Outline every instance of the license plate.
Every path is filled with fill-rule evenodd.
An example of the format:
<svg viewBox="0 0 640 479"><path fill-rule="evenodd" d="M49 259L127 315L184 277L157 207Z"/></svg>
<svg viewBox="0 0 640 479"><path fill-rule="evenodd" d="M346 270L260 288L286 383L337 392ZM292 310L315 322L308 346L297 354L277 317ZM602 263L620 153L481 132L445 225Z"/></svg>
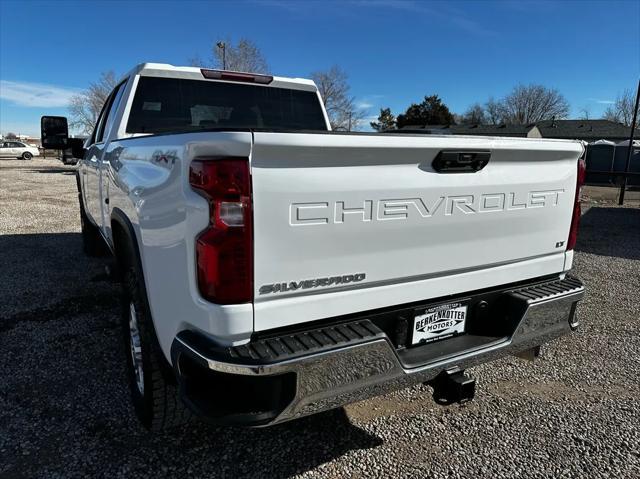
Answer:
<svg viewBox="0 0 640 479"><path fill-rule="evenodd" d="M464 333L468 306L467 302L453 302L429 307L425 309L418 309L414 318L412 338L412 344L428 343L449 338Z"/></svg>

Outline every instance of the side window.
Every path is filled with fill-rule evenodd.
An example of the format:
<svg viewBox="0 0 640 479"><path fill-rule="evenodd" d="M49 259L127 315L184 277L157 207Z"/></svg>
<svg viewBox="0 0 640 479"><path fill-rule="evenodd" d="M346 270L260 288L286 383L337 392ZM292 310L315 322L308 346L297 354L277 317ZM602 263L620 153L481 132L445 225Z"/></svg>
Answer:
<svg viewBox="0 0 640 479"><path fill-rule="evenodd" d="M105 102L96 122L93 132L90 139L89 145L92 145L102 140L101 139L99 133L102 127L103 122L105 113L108 105L111 99L110 95Z"/></svg>
<svg viewBox="0 0 640 479"><path fill-rule="evenodd" d="M107 117L111 116L111 125L114 120L114 116L112 112L114 113L118 103L127 80L125 80L118 85L111 93L105 102L105 103L99 116L91 138L90 144L99 143L103 141L105 131L109 131L106 127ZM113 104L116 107L112 108Z"/></svg>
<svg viewBox="0 0 640 479"><path fill-rule="evenodd" d="M117 86L112 97L112 101L107 114L101 134L102 138L107 134L109 134L115 120L116 112L123 94L125 87L126 80Z"/></svg>

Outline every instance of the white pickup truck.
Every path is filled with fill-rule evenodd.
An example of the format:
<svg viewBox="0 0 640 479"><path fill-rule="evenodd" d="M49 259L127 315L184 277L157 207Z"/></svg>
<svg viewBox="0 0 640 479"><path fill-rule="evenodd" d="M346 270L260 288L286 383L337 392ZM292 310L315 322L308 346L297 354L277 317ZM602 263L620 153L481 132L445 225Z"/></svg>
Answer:
<svg viewBox="0 0 640 479"><path fill-rule="evenodd" d="M91 138L79 150L78 181L83 238L87 254L113 253L123 285L123 324L133 402L143 425L156 430L180 424L194 413L218 424L271 425L418 383L431 384L437 403L463 402L472 398L476 386L464 369L509 354L535 357L540 345L577 327L576 306L585 291L580 281L569 276L580 215L579 192L584 176L583 145L578 141L399 134L332 132L318 90L312 81L160 64L142 64L125 76L108 98ZM68 146L66 118L42 117L43 145Z"/></svg>

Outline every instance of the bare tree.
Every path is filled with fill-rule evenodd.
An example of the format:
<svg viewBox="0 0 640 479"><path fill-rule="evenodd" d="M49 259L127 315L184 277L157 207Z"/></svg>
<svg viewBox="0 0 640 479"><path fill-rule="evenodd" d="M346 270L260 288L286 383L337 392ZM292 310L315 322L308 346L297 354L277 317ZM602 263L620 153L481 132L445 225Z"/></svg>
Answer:
<svg viewBox="0 0 640 479"><path fill-rule="evenodd" d="M8 132L5 136L5 139L8 140L14 140L18 138L16 134L12 132Z"/></svg>
<svg viewBox="0 0 640 479"><path fill-rule="evenodd" d="M258 73L269 73L269 67L262 53L255 43L245 38L241 38L235 46L232 41L221 41L216 43L212 48L217 67L220 68L226 67L227 70ZM221 48L216 44L220 43L223 47ZM223 55L224 59L225 66L223 64Z"/></svg>
<svg viewBox="0 0 640 479"><path fill-rule="evenodd" d="M514 124L528 124L543 120L554 118L558 119L567 118L569 111L569 105L567 101L559 91L555 89L548 88L542 85L530 84L532 85L517 85L500 103L501 117L502 122Z"/></svg>
<svg viewBox="0 0 640 479"><path fill-rule="evenodd" d="M105 102L111 92L116 85L116 78L113 71L108 71L102 73L98 81L90 83L89 88L80 94L73 96L70 100L69 110L71 118L70 126L84 134L91 134L97 121L98 117Z"/></svg>
<svg viewBox="0 0 640 479"><path fill-rule="evenodd" d="M605 119L623 124L630 127L633 120L633 111L635 104L635 98L633 92L630 90L626 90L618 95L614 104L609 106L604 112L603 117Z"/></svg>
<svg viewBox="0 0 640 479"><path fill-rule="evenodd" d="M501 123L503 114L502 110L502 106L500 102L495 100L492 96L485 104L485 111L486 121L491 124L496 125Z"/></svg>
<svg viewBox="0 0 640 479"><path fill-rule="evenodd" d="M364 111L356 107L354 97L350 96L350 88L346 72L337 66L333 66L329 70L313 72L311 76L318 88L327 111L332 129L337 130L345 130L349 131L357 129L361 126L365 115Z"/></svg>
<svg viewBox="0 0 640 479"><path fill-rule="evenodd" d="M487 116L484 108L480 103L475 103L466 110L464 114L459 117L459 124L483 124L487 122Z"/></svg>
<svg viewBox="0 0 640 479"><path fill-rule="evenodd" d="M242 37L236 44L231 39L219 40L214 43L211 52L213 61L209 63L196 56L188 60L192 66L217 68L235 71L257 73L269 73L269 67L267 61L258 47L253 41Z"/></svg>
<svg viewBox="0 0 640 479"><path fill-rule="evenodd" d="M189 65L193 67L198 67L202 68L206 67L210 67L212 65L207 64L200 56L196 55L187 60Z"/></svg>
<svg viewBox="0 0 640 479"><path fill-rule="evenodd" d="M586 105L581 108L579 115L579 119L584 120L589 120L591 116L591 111L590 106Z"/></svg>

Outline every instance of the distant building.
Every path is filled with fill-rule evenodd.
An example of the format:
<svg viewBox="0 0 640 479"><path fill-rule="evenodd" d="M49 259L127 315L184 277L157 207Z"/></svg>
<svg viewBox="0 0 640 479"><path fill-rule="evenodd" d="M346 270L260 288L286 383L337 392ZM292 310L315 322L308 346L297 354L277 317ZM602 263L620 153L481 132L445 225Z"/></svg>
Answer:
<svg viewBox="0 0 640 479"><path fill-rule="evenodd" d="M607 140L617 143L621 141L629 139L630 128L620 123L613 122L608 120L547 120L536 123L527 136L535 138L579 139L589 142L594 142L600 140Z"/></svg>
<svg viewBox="0 0 640 479"><path fill-rule="evenodd" d="M531 125L522 125L500 124L498 125L457 125L453 126L455 133L452 134L464 135L485 136L523 137L527 137L532 128Z"/></svg>
<svg viewBox="0 0 640 479"><path fill-rule="evenodd" d="M19 140L31 146L40 147L41 145L41 139L38 137L32 137L28 135L17 135Z"/></svg>
<svg viewBox="0 0 640 479"><path fill-rule="evenodd" d="M427 130L436 135L439 131L445 134L464 135L539 138L577 139L592 142L600 140L607 140L615 143L629 139L629 127L607 120L547 120L525 125L511 125L507 124L495 125L470 124L464 125L428 125L406 126L401 130Z"/></svg>

